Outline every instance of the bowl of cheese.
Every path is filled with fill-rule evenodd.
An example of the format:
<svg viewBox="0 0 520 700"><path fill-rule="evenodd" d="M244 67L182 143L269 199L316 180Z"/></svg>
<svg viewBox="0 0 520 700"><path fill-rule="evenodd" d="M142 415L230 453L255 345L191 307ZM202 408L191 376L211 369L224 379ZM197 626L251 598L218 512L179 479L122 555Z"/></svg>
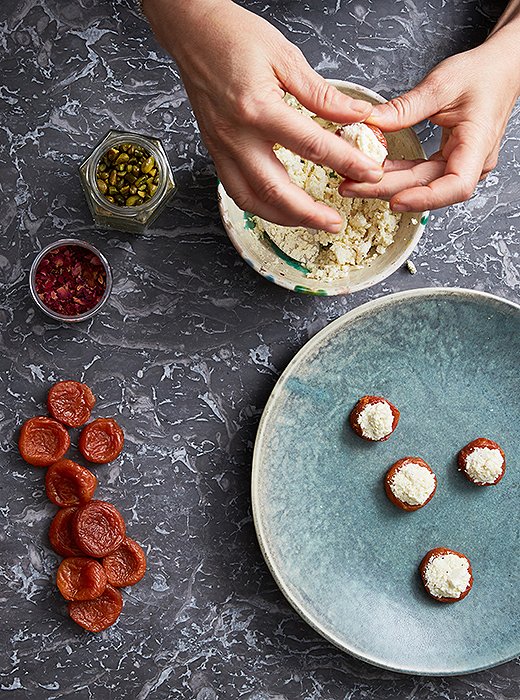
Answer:
<svg viewBox="0 0 520 700"><path fill-rule="evenodd" d="M287 171L292 182L300 186L314 198L336 209L344 220L340 233L333 233L300 227L288 227L274 224L239 208L226 192L221 183L217 190L221 217L228 236L241 257L254 269L267 279L290 290L324 296L346 294L370 287L384 280L406 262L421 236L428 219L428 212L402 213L393 212L385 200L342 197L337 190L342 178L331 169L306 160L279 145L274 145L274 152ZM404 129L397 132L385 134L389 159L420 159L426 157L418 138L412 129ZM374 105L387 101L382 96L365 87L347 81L329 80L335 87L354 98L367 100ZM320 119L304 108L291 96L285 96L290 105L329 130L338 132L340 125ZM366 135L354 129L349 137L361 147Z"/></svg>

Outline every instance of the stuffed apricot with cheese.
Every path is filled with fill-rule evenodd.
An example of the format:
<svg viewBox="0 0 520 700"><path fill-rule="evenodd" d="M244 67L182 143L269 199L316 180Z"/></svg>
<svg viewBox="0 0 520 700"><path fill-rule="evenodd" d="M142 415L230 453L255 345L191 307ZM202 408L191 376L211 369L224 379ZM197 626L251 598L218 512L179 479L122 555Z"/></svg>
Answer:
<svg viewBox="0 0 520 700"><path fill-rule="evenodd" d="M473 576L470 561L464 554L447 548L436 548L429 551L422 560L419 569L425 589L432 598L439 602L450 603L459 601L467 596L473 585Z"/></svg>
<svg viewBox="0 0 520 700"><path fill-rule="evenodd" d="M395 505L405 511L415 511L425 506L434 496L437 486L436 476L428 464L422 459L418 457L405 457L394 463L385 476L385 490L388 498Z"/></svg>
<svg viewBox="0 0 520 700"><path fill-rule="evenodd" d="M362 438L369 441L383 441L387 440L397 427L400 415L399 410L392 404L383 397L373 396L367 395L358 400L349 417L349 421L354 432Z"/></svg>
<svg viewBox="0 0 520 700"><path fill-rule="evenodd" d="M502 478L505 472L505 455L501 447L494 441L484 438L477 438L465 446L458 454L458 467L471 482L479 486L488 486L497 484Z"/></svg>

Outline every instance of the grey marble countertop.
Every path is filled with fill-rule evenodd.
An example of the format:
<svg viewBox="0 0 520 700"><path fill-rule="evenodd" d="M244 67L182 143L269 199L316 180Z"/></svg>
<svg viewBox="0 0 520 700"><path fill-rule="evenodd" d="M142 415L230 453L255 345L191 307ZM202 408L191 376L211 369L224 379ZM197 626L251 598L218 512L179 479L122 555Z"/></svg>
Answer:
<svg viewBox="0 0 520 700"><path fill-rule="evenodd" d="M259 417L275 381L295 352L324 325L358 304L393 291L425 286L460 286L486 290L516 301L520 300L518 139L520 110L517 104L507 131L498 166L468 203L435 212L413 258L420 272L413 277L404 269L373 289L345 298L314 298L287 292L261 279L237 255L223 231L217 211L214 170L203 146L177 71L136 12L108 0L11 0L0 8L0 189L2 196L0 263L0 599L2 604L0 689L14 699L90 698L143 700L169 698L274 700L513 699L520 697L520 667L513 661L489 671L458 678L405 677L367 665L336 650L298 617L277 589L259 552L252 521L249 491L252 448ZM42 471L25 466L16 450L17 429L26 418L41 412L48 386L60 377L85 379L98 397L97 415L115 416L127 433L124 453L113 464L98 467L99 496L115 503L148 553L149 571L145 579L127 592L121 622L99 636L84 634L66 617L66 608L53 583L58 559L47 544L46 532L54 510L45 497ZM268 19L303 49L310 62L326 76L358 81L390 97L411 86L441 58L481 42L500 11L501 3L434 0L391 0L360 2L321 0L272 2L256 0L245 4ZM80 185L76 166L109 127L149 132L163 138L180 190L149 235L139 236L95 230ZM50 322L36 310L28 295L27 272L40 246L69 234L93 242L109 256L115 272L114 292L105 310L91 322L71 328ZM431 152L438 137L427 125L418 132Z"/></svg>

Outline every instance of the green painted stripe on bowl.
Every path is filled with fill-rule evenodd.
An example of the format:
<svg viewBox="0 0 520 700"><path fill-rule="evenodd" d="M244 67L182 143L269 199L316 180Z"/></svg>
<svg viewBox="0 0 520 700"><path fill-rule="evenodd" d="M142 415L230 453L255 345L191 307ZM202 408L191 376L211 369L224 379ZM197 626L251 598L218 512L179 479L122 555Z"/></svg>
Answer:
<svg viewBox="0 0 520 700"><path fill-rule="evenodd" d="M254 217L251 213L247 212L244 212L243 217L244 215L244 228L247 230L254 230L255 226L255 222Z"/></svg>
<svg viewBox="0 0 520 700"><path fill-rule="evenodd" d="M316 296L328 296L328 292L324 289L313 290L307 287L300 285L296 285L293 290L300 293L308 294Z"/></svg>
<svg viewBox="0 0 520 700"><path fill-rule="evenodd" d="M304 266L299 262L293 258L289 256L283 251L270 239L268 235L264 231L265 239L270 245L270 246L280 259L281 259L293 268L301 272L306 275L308 275L310 271Z"/></svg>

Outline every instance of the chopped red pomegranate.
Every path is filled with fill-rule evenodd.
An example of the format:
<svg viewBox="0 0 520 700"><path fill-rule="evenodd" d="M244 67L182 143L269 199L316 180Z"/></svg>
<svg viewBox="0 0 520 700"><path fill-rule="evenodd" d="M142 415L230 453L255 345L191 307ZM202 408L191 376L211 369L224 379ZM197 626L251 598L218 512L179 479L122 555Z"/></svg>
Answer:
<svg viewBox="0 0 520 700"><path fill-rule="evenodd" d="M80 245L65 245L50 251L43 257L38 266L35 277L36 292L44 305L54 312L71 317L80 315L90 310L99 303L106 289L106 273L100 258L94 253Z"/></svg>

